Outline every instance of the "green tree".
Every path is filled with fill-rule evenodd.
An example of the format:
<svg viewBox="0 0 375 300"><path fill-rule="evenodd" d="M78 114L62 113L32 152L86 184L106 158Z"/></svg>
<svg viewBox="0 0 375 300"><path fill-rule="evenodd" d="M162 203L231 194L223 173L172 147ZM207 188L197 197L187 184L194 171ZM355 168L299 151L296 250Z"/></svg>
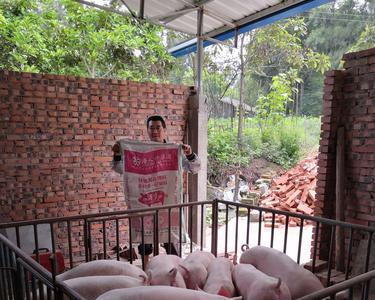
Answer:
<svg viewBox="0 0 375 300"><path fill-rule="evenodd" d="M173 59L167 52L162 40L162 28L144 22L135 24L134 19L86 7L72 0L5 0L0 3L1 40L0 68L18 71L26 71L96 77L128 78L134 80L145 80L160 81L165 80L168 71L171 67Z"/></svg>

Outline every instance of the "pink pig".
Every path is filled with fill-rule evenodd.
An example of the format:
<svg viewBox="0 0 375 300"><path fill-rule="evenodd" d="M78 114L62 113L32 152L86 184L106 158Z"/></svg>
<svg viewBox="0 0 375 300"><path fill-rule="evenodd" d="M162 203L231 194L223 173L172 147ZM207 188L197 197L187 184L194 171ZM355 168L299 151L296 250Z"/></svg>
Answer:
<svg viewBox="0 0 375 300"><path fill-rule="evenodd" d="M97 300L167 300L165 299L172 300L176 299L179 300L228 300L229 298L218 295L209 294L202 291L193 290L174 287L166 286L147 286L143 287L137 287L121 289L117 289L109 291L97 298ZM242 297L230 298L236 300L242 299Z"/></svg>
<svg viewBox="0 0 375 300"><path fill-rule="evenodd" d="M235 294L235 288L233 283L232 278L233 263L227 258L223 257L214 258L208 266L207 270L208 274L206 282L203 288L206 293L216 294L228 297L233 297Z"/></svg>
<svg viewBox="0 0 375 300"><path fill-rule="evenodd" d="M234 266L233 274L232 272L233 280L239 293L243 298L243 300L290 300L291 296L287 285L278 278L271 277L263 273L250 264L238 264Z"/></svg>
<svg viewBox="0 0 375 300"><path fill-rule="evenodd" d="M191 253L187 256L183 262L182 267L186 272L186 274L184 277L187 284L187 288L191 289L195 289L202 288L206 282L207 276L208 275L207 268L210 263L215 257L212 253L204 251L196 251Z"/></svg>
<svg viewBox="0 0 375 300"><path fill-rule="evenodd" d="M179 256L173 255L161 254L152 258L149 262L146 269L146 273L148 277L148 281L150 285L159 285L172 286L186 288L186 285L183 276L179 267L183 260Z"/></svg>
<svg viewBox="0 0 375 300"><path fill-rule="evenodd" d="M70 279L63 282L87 300L93 300L102 294L110 290L114 289L135 287L142 286L146 284L144 280L128 276L118 275L113 276L109 275L110 276L93 276L79 277Z"/></svg>
<svg viewBox="0 0 375 300"><path fill-rule="evenodd" d="M323 289L323 285L313 273L307 270L298 264L288 256L282 252L275 249L262 246L256 246L242 253L240 259L240 263L251 264L255 266L259 270L270 276L281 278L282 281L286 283L291 293L292 299L296 299L302 297L318 290Z"/></svg>
<svg viewBox="0 0 375 300"><path fill-rule="evenodd" d="M110 275L122 275L129 276L137 278L141 277L143 280L147 279L146 273L140 268L132 264L125 262L114 260L95 260L97 261L92 261L81 264L55 277L63 281L74 278L87 276Z"/></svg>

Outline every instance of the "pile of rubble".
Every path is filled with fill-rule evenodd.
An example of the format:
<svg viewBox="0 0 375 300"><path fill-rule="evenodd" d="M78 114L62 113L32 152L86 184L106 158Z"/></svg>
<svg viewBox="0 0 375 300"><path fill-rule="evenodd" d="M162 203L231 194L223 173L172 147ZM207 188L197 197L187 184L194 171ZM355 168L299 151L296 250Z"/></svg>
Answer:
<svg viewBox="0 0 375 300"><path fill-rule="evenodd" d="M312 215L314 210L317 169L317 155L314 155L303 160L295 167L275 179L272 179L270 189L264 192L260 191L260 195L259 206L264 207L272 208L285 211L295 212ZM275 228L285 223L285 216L276 216L275 221ZM263 216L267 226L271 226L272 218L272 213L267 213ZM300 219L291 217L289 219L289 226L295 226L300 225Z"/></svg>

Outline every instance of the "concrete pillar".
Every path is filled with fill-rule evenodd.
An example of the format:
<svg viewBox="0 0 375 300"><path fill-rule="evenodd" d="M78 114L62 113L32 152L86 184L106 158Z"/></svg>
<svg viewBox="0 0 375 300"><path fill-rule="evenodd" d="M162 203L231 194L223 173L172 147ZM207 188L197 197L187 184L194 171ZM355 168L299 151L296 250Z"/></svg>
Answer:
<svg viewBox="0 0 375 300"><path fill-rule="evenodd" d="M207 116L207 106L202 95L201 97L197 94L196 94L189 97L189 103L188 142L191 146L193 151L197 153L201 160L201 169L196 175L188 174L188 186L189 202L206 201L207 191ZM201 210L199 206L193 210L192 233L191 237L194 242L199 244L201 240L201 230L200 226L201 222ZM203 241L205 241L205 229L203 235ZM203 220L203 226L205 223L205 217Z"/></svg>

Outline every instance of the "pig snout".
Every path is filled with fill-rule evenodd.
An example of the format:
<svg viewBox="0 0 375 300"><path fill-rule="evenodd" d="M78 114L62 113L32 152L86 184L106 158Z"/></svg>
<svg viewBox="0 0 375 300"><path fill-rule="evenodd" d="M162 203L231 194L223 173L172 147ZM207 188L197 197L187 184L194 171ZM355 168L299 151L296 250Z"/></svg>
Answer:
<svg viewBox="0 0 375 300"><path fill-rule="evenodd" d="M234 296L235 292L235 288L233 283L232 278L233 263L227 258L219 257L221 258L216 258L212 260L207 269L208 273L207 279L204 285L203 290L208 293L221 295L223 296L230 297Z"/></svg>

